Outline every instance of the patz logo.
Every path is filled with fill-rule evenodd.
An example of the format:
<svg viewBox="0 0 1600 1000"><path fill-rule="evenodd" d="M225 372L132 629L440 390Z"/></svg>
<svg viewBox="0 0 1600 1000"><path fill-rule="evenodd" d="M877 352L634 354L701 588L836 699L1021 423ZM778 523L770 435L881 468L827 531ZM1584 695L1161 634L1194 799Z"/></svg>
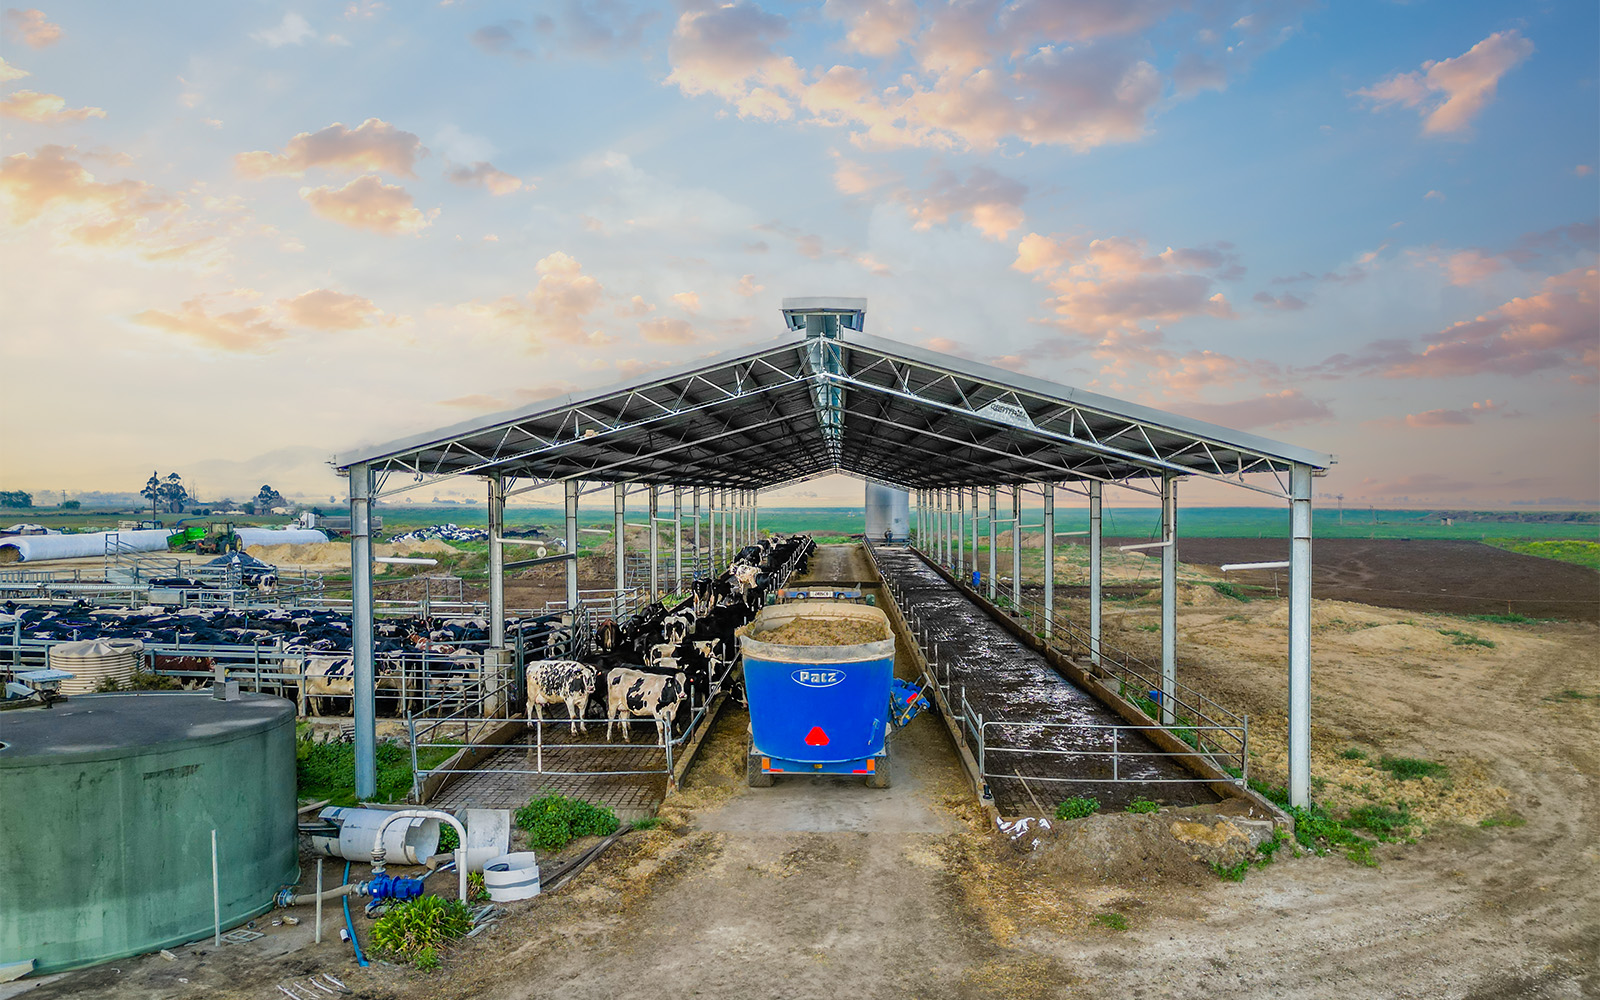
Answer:
<svg viewBox="0 0 1600 1000"><path fill-rule="evenodd" d="M802 685L813 687L826 687L835 685L845 680L846 674L840 670L811 670L801 669L793 672L791 676L794 681Z"/></svg>

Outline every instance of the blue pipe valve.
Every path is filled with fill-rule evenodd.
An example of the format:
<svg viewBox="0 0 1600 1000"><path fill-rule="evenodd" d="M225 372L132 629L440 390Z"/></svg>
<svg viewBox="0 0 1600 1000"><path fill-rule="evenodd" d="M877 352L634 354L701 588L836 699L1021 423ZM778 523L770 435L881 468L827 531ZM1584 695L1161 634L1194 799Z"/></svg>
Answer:
<svg viewBox="0 0 1600 1000"><path fill-rule="evenodd" d="M393 899L399 901L411 900L421 896L424 888L424 880L385 875L378 876L361 885L364 893L375 899Z"/></svg>

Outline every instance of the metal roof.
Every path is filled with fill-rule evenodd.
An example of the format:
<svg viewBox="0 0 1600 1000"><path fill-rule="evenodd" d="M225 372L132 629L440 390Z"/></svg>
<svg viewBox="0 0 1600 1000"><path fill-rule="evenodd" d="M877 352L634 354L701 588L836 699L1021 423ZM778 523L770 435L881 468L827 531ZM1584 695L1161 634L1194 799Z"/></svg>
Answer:
<svg viewBox="0 0 1600 1000"><path fill-rule="evenodd" d="M764 346L729 353L593 392L559 397L383 445L359 448L333 460L340 471L367 462L381 480L403 475L403 489L439 476L500 473L516 479L654 483L762 490L835 471L911 489L1098 479L1139 488L1139 481L1174 474L1208 478L1287 497L1287 470L1295 463L1326 470L1333 456L844 328L836 337L808 335L802 327Z"/></svg>

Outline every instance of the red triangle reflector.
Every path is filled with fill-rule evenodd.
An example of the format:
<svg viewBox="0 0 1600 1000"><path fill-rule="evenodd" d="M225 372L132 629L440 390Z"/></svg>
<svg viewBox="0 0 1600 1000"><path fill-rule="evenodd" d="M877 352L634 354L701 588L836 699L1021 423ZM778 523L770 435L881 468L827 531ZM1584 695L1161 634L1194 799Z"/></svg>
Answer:
<svg viewBox="0 0 1600 1000"><path fill-rule="evenodd" d="M806 736L804 742L809 746L826 746L829 742L829 738L820 726L814 726Z"/></svg>

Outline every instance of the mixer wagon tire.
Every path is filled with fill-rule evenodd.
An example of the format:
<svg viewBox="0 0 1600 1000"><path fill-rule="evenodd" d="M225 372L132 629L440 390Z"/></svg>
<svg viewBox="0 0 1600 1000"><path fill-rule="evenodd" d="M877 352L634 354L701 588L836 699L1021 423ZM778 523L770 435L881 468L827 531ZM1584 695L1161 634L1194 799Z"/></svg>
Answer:
<svg viewBox="0 0 1600 1000"><path fill-rule="evenodd" d="M867 787L877 789L886 789L891 787L891 774L888 756L879 759L876 769L865 779Z"/></svg>
<svg viewBox="0 0 1600 1000"><path fill-rule="evenodd" d="M774 783L774 775L764 772L760 763L760 759L754 752L753 742L747 738L747 786L754 788L771 788Z"/></svg>

